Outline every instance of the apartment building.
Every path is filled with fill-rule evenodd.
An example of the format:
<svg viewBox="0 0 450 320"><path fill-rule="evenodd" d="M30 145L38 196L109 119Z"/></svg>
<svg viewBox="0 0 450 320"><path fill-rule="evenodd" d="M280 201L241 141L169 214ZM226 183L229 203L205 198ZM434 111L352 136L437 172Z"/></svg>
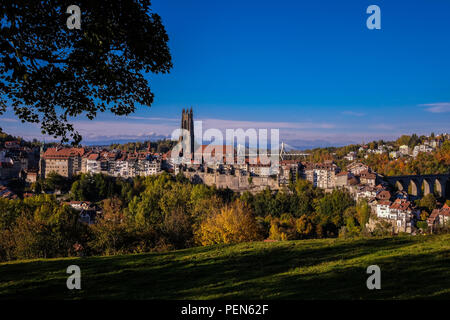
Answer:
<svg viewBox="0 0 450 320"><path fill-rule="evenodd" d="M54 172L62 176L70 178L76 174L80 173L82 168L82 157L85 152L84 148L57 148L48 148L45 152L41 152L40 167L39 169L41 177L47 177L50 173Z"/></svg>
<svg viewBox="0 0 450 320"><path fill-rule="evenodd" d="M450 224L450 206L446 204L441 208L439 209L434 209L429 217L428 216L427 222L432 231L434 231L437 227L446 225L449 226Z"/></svg>
<svg viewBox="0 0 450 320"><path fill-rule="evenodd" d="M312 183L316 187L324 189L330 189L336 187L336 176L340 171L339 167L331 161L327 161L323 163L308 163L304 169L306 179Z"/></svg>
<svg viewBox="0 0 450 320"><path fill-rule="evenodd" d="M414 208L410 202L406 200L402 199L397 199L393 202L387 200L383 200L378 202L376 206L376 211L377 217L383 219L391 221L396 232L404 232L411 233L414 223L414 219L419 217L420 211Z"/></svg>

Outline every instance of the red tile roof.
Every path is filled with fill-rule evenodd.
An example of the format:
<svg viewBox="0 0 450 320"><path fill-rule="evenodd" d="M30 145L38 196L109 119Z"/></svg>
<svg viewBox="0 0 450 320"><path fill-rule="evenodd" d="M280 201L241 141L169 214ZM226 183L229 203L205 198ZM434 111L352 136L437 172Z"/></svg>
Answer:
<svg viewBox="0 0 450 320"><path fill-rule="evenodd" d="M71 157L79 156L83 156L85 152L84 148L60 148L62 149L56 148L48 148L43 155L44 160L45 159L67 159Z"/></svg>
<svg viewBox="0 0 450 320"><path fill-rule="evenodd" d="M367 170L362 172L361 171L360 176L361 178L370 179L376 179L376 175L372 173Z"/></svg>
<svg viewBox="0 0 450 320"><path fill-rule="evenodd" d="M386 190L383 190L379 192L376 196L377 199L385 200L389 200L391 198L391 194L390 192Z"/></svg>
<svg viewBox="0 0 450 320"><path fill-rule="evenodd" d="M91 153L88 157L88 160L98 160L99 158L99 154L95 153L92 154Z"/></svg>
<svg viewBox="0 0 450 320"><path fill-rule="evenodd" d="M396 199L392 205L390 207L391 209L395 209L403 211L407 211L412 210L411 203L402 199Z"/></svg>

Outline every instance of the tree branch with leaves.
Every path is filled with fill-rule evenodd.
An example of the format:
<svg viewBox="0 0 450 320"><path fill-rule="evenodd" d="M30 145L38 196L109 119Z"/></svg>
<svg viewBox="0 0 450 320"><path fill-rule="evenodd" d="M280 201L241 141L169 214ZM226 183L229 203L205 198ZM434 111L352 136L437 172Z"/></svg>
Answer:
<svg viewBox="0 0 450 320"><path fill-rule="evenodd" d="M56 0L29 1L17 0L15 1L1 1L0 12L2 19L0 26L0 116L10 108L22 122L35 123L40 125L42 133L54 136L64 142L79 143L82 138L71 122L73 118L84 116L91 120L95 118L99 112L110 112L119 116L132 114L139 105L150 106L155 96L150 89L147 75L151 73L168 73L172 67L171 57L168 45L168 37L159 15L152 12L150 0L93 1L83 0L72 1ZM66 25L67 14L65 9L74 3L81 8L81 29L68 29Z"/></svg>

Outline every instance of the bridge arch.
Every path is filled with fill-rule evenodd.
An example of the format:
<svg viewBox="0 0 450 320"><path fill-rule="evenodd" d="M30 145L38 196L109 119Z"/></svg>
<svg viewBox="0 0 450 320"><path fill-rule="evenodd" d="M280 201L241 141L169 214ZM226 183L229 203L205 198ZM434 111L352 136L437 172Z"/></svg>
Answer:
<svg viewBox="0 0 450 320"><path fill-rule="evenodd" d="M419 196L421 195L421 191L420 187L421 185L418 181L414 179L410 179L407 191L408 189L408 194L410 194L414 196Z"/></svg>
<svg viewBox="0 0 450 320"><path fill-rule="evenodd" d="M408 188L405 183L401 180L397 180L394 185L397 190L402 191L408 191Z"/></svg>
<svg viewBox="0 0 450 320"><path fill-rule="evenodd" d="M422 195L426 195L430 193L434 194L438 197L442 198L442 200L446 200L450 199L450 174L430 174L428 175L417 175L395 176L390 176L384 177L385 181L389 183L393 187L397 190L401 191L405 191L412 196L421 197Z"/></svg>
<svg viewBox="0 0 450 320"><path fill-rule="evenodd" d="M445 179L447 180L440 180L442 188L442 197L445 199L450 199L450 178Z"/></svg>
<svg viewBox="0 0 450 320"><path fill-rule="evenodd" d="M434 189L435 193L438 197L442 197L446 195L443 195L442 185L440 180L439 179L435 179L434 185Z"/></svg>
<svg viewBox="0 0 450 320"><path fill-rule="evenodd" d="M435 190L434 186L435 184L433 180L434 179L430 179L424 178L422 184L421 188L422 190L423 195L434 194L434 190Z"/></svg>

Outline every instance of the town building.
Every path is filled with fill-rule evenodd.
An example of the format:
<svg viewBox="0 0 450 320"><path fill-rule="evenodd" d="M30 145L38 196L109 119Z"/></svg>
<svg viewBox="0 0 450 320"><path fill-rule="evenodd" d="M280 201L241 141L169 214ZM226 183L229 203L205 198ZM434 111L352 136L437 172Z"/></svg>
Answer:
<svg viewBox="0 0 450 320"><path fill-rule="evenodd" d="M384 219L391 222L395 233L404 232L409 233L413 232L414 223L415 219L419 218L420 214L419 210L415 209L409 201L402 199L397 199L393 202L386 200L382 200L377 202L376 209L376 214L378 218Z"/></svg>
<svg viewBox="0 0 450 320"><path fill-rule="evenodd" d="M423 153L430 153L434 151L434 148L430 146L425 144L423 144L415 146L413 150L412 155L414 158L418 156L418 154L422 152Z"/></svg>
<svg viewBox="0 0 450 320"><path fill-rule="evenodd" d="M352 151L350 152L345 156L344 157L345 160L352 161L356 160L356 156L357 156L356 152Z"/></svg>
<svg viewBox="0 0 450 320"><path fill-rule="evenodd" d="M441 208L439 209L434 209L431 214L427 219L427 223L432 232L436 230L438 227L449 226L450 226L450 206L446 204Z"/></svg>
<svg viewBox="0 0 450 320"><path fill-rule="evenodd" d="M39 175L39 173L38 169L27 169L26 172L26 182L31 183L32 183L36 182Z"/></svg>
<svg viewBox="0 0 450 320"><path fill-rule="evenodd" d="M376 178L377 178L376 174L369 171L369 168L368 170L360 172L359 177L359 179L360 183L365 185L375 187L376 183Z"/></svg>
<svg viewBox="0 0 450 320"><path fill-rule="evenodd" d="M84 172L88 172L93 174L100 173L101 171L101 167L100 154L96 153L92 153L85 157L83 159L86 164Z"/></svg>
<svg viewBox="0 0 450 320"><path fill-rule="evenodd" d="M313 185L313 186L318 187L324 189L333 189L336 185L336 176L340 171L339 167L331 161L326 161L323 163L307 163L304 170L305 174L306 180L310 181Z"/></svg>
<svg viewBox="0 0 450 320"><path fill-rule="evenodd" d="M389 157L392 159L396 159L399 158L402 154L398 151L392 151L389 153Z"/></svg>
<svg viewBox="0 0 450 320"><path fill-rule="evenodd" d="M409 146L405 145L401 145L399 148L399 152L403 155L408 155L410 154L410 150Z"/></svg>
<svg viewBox="0 0 450 320"><path fill-rule="evenodd" d="M185 109L183 108L182 112L181 125L182 133L179 138L179 142L183 142L183 138L186 138L190 141L186 141L186 148L190 149L188 150L182 150L184 151L184 155L182 156L193 161L194 157L195 146L194 132L193 111L191 106L190 110ZM183 130L187 135L183 137Z"/></svg>
<svg viewBox="0 0 450 320"><path fill-rule="evenodd" d="M50 148L41 154L40 167L40 176L44 178L48 177L49 174L53 172L65 177L70 178L77 174L81 172L82 166L82 157L85 152L84 148L63 148L58 147L54 148Z"/></svg>
<svg viewBox="0 0 450 320"><path fill-rule="evenodd" d="M301 177L303 168L303 164L298 160L281 160L280 163L279 174L278 179L279 177L279 184L283 185L287 185L291 182L295 182L297 179Z"/></svg>
<svg viewBox="0 0 450 320"><path fill-rule="evenodd" d="M2 185L0 185L0 198L10 199L17 199L17 195L7 187Z"/></svg>
<svg viewBox="0 0 450 320"><path fill-rule="evenodd" d="M369 167L366 165L362 163L358 162L353 162L355 163L352 163L347 166L347 171L349 172L355 176L359 176L361 172L364 172L369 170Z"/></svg>
<svg viewBox="0 0 450 320"><path fill-rule="evenodd" d="M137 149L133 152L123 152L115 150L113 151L103 151L86 153L83 158L83 163L86 163L85 168L82 172L85 173L96 174L100 173L112 176L126 178L131 178L137 176L146 176L159 174L162 170L162 161L160 156L153 155L148 151L137 152Z"/></svg>
<svg viewBox="0 0 450 320"><path fill-rule="evenodd" d="M347 171L343 171L337 174L336 175L335 187L345 187L353 184L357 184L358 182L355 177L351 172Z"/></svg>
<svg viewBox="0 0 450 320"><path fill-rule="evenodd" d="M89 201L71 201L67 203L74 209L79 212L80 216L80 221L87 224L94 224L96 219L97 215L101 214L101 210L95 205Z"/></svg>
<svg viewBox="0 0 450 320"><path fill-rule="evenodd" d="M368 186L358 186L354 192L354 197L355 201L358 201L364 199L369 201L370 200L375 198L378 190L374 187Z"/></svg>

